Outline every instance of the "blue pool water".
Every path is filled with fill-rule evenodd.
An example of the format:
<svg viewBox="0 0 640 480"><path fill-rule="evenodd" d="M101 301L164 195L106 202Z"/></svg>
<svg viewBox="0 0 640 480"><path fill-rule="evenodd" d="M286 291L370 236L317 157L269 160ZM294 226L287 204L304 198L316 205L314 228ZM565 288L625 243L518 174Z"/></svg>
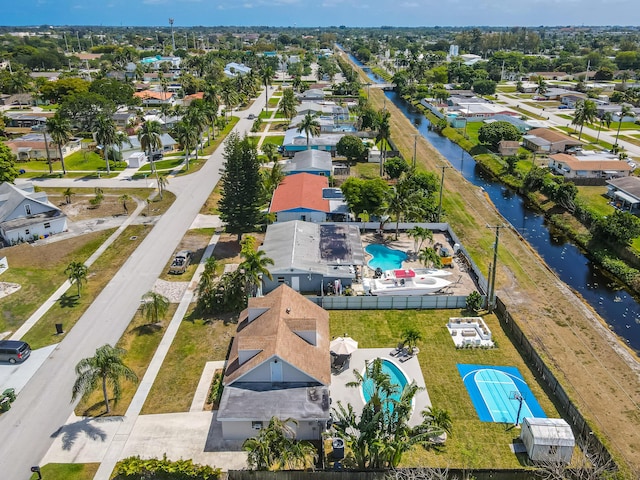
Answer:
<svg viewBox="0 0 640 480"><path fill-rule="evenodd" d="M372 259L367 263L372 269L381 268L383 271L388 270L401 269L403 261L407 259L407 254L399 250L389 248L384 245L378 244L370 244L364 250L372 256Z"/></svg>
<svg viewBox="0 0 640 480"><path fill-rule="evenodd" d="M391 384L399 386L398 387L395 393L391 395L391 398L397 401L400 400L401 393L408 381L402 371L393 363L384 359L382 361L382 372L390 376ZM365 381L362 385L362 393L366 403L370 400L373 393L373 381L367 377L366 372L365 373Z"/></svg>

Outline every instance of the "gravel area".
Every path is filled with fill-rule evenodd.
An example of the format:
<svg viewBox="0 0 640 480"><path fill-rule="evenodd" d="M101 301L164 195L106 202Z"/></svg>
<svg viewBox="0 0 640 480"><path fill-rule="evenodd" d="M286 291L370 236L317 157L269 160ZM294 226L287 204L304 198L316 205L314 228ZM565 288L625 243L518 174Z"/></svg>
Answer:
<svg viewBox="0 0 640 480"><path fill-rule="evenodd" d="M153 287L153 291L162 295L168 298L171 303L179 303L181 300L190 282L171 282L160 279L158 279ZM191 301L195 301L195 298Z"/></svg>

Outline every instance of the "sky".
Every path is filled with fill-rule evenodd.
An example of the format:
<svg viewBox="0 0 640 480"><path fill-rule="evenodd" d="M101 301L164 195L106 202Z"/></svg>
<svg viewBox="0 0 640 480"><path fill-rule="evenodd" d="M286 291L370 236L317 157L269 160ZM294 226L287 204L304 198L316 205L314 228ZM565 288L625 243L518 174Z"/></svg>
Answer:
<svg viewBox="0 0 640 480"><path fill-rule="evenodd" d="M168 26L169 17L174 18L174 27L233 25L243 26L314 27L346 25L355 27L380 26L483 26L640 25L640 5L637 0L0 0L0 25L11 26L56 25L151 26Z"/></svg>

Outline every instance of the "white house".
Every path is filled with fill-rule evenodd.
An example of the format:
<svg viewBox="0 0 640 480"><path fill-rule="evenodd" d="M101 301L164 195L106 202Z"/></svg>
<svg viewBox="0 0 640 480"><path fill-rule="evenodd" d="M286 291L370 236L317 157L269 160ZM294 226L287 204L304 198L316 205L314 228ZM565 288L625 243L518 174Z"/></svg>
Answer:
<svg viewBox="0 0 640 480"><path fill-rule="evenodd" d="M248 74L251 72L251 68L242 64L234 62L230 62L225 66L224 71L225 76L229 78L233 78L239 76L237 75L243 76Z"/></svg>
<svg viewBox="0 0 640 480"><path fill-rule="evenodd" d="M284 284L266 296L249 299L248 308L241 313L225 369L223 381L224 388L216 420L221 421L223 438L227 440L242 440L256 435L259 430L266 427L272 417L296 420L297 424L290 424L298 440L320 440L330 418L329 386L331 381L329 323L329 313Z"/></svg>
<svg viewBox="0 0 640 480"><path fill-rule="evenodd" d="M50 236L67 230L67 217L62 211L49 202L45 192L35 192L33 184L27 183L16 186L6 182L0 184L0 235L3 241L8 245Z"/></svg>
<svg viewBox="0 0 640 480"><path fill-rule="evenodd" d="M561 462L566 464L570 464L575 444L575 439L571 428L567 422L562 419L540 418L530 418L526 417L523 421L520 437L526 447L527 453L530 459L534 461L549 462Z"/></svg>

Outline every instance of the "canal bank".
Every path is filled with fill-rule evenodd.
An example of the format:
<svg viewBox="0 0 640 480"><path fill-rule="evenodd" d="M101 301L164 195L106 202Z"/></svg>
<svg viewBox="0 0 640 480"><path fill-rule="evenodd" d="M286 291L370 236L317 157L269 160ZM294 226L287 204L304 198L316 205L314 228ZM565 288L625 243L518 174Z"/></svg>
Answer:
<svg viewBox="0 0 640 480"><path fill-rule="evenodd" d="M583 257L568 257L564 245L556 245L547 230L539 228L545 221L534 213L519 209L520 197L505 187L492 185L468 154L445 138L435 135L427 140L421 133L428 128L426 120L420 113L409 117L381 92L371 87L371 103L377 110L386 107L391 114L391 131L394 142L406 158L412 158L415 149L419 167L440 173L444 170L444 204L449 220L456 228L475 261L486 275L495 238L493 230L485 227L500 225L507 219L515 228L501 230L497 278L498 294L509 307L512 316L537 350L598 433L622 462L634 466L640 466L636 445L640 445L640 407L640 369L636 357L604 326L600 317L568 288L566 284L533 253L530 244L522 240L527 235L532 238L540 237L541 244L547 245L548 254L564 256L568 264L587 263ZM481 180L477 187L464 177L465 171L475 172ZM439 151L442 144L451 149L450 155L443 156ZM499 213L496 209L501 202L505 204L505 212ZM513 218L509 218L511 211L521 212ZM486 193L493 202L487 202Z"/></svg>

